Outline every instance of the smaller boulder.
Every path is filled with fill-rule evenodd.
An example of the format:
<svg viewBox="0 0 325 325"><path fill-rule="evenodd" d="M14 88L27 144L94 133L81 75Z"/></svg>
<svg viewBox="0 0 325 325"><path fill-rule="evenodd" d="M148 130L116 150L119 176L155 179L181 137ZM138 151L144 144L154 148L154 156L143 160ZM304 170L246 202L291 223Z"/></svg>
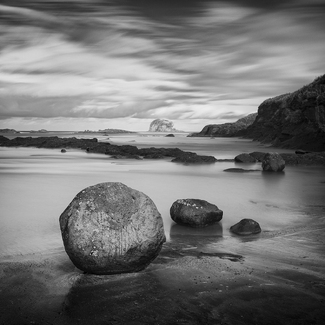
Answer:
<svg viewBox="0 0 325 325"><path fill-rule="evenodd" d="M261 232L261 229L259 223L258 223L252 219L242 219L241 221L234 225L230 227L230 231L238 235L248 235L257 234Z"/></svg>
<svg viewBox="0 0 325 325"><path fill-rule="evenodd" d="M256 161L256 159L252 156L251 155L246 153L241 153L243 154L238 155L234 158L235 160L235 162L246 163L255 163Z"/></svg>
<svg viewBox="0 0 325 325"><path fill-rule="evenodd" d="M168 134L164 137L175 137L175 135L173 134Z"/></svg>
<svg viewBox="0 0 325 325"><path fill-rule="evenodd" d="M66 153L66 149L61 149L61 153Z"/></svg>
<svg viewBox="0 0 325 325"><path fill-rule="evenodd" d="M274 153L270 152L272 153L267 153L264 157L262 161L262 165L263 171L280 172L284 170L285 166L285 162L281 155L277 153Z"/></svg>
<svg viewBox="0 0 325 325"><path fill-rule="evenodd" d="M170 209L170 213L172 220L179 224L197 228L201 227L205 227L213 224L220 221L223 215L223 211L219 209L216 205L210 203L204 200L196 199L179 199L173 203Z"/></svg>

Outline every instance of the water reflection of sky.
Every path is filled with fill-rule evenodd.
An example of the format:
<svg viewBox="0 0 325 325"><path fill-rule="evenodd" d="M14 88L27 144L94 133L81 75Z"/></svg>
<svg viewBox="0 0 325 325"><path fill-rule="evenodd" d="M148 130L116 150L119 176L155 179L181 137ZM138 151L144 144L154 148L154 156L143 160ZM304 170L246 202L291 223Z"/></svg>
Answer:
<svg viewBox="0 0 325 325"><path fill-rule="evenodd" d="M174 120L177 128L195 131L210 123L232 121L257 110L257 106L266 98L295 90L324 72L323 56L325 49L323 38L325 5L321 0L277 1L268 2L249 0L162 1L158 0L124 1L80 0L60 1L36 0L32 1L16 0L2 0L0 7L0 127L11 127L19 129L94 129L116 127L127 129L147 130L151 120L155 118L166 118Z"/></svg>

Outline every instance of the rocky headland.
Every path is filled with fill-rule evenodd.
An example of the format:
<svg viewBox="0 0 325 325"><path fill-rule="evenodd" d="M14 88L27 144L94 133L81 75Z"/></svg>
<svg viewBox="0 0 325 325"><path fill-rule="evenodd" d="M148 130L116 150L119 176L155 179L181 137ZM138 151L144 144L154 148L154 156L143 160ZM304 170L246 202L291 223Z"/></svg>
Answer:
<svg viewBox="0 0 325 325"><path fill-rule="evenodd" d="M253 124L246 129L244 136L265 143L269 143L278 147L300 149L311 151L325 151L325 75L322 75L309 84L294 92L282 95L265 100L258 108L258 115Z"/></svg>
<svg viewBox="0 0 325 325"><path fill-rule="evenodd" d="M230 137L241 136L246 128L254 122L257 115L257 113L253 113L244 117L233 123L215 124L211 124L206 126L198 133L193 133L187 136L192 137Z"/></svg>
<svg viewBox="0 0 325 325"><path fill-rule="evenodd" d="M188 135L195 137L235 137L241 136L259 141L263 143L268 143L276 147L295 149L300 149L319 152L325 151L325 75L322 75L309 84L296 91L271 98L264 101L258 108L258 112L247 116L234 123L216 124L206 125L201 132Z"/></svg>

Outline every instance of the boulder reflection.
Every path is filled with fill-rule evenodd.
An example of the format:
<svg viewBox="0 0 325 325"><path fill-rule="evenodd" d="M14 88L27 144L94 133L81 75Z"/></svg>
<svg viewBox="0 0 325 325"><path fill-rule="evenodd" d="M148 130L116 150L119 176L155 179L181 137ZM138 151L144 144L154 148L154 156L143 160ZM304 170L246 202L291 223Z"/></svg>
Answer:
<svg viewBox="0 0 325 325"><path fill-rule="evenodd" d="M194 236L213 237L222 237L223 235L223 228L221 223L217 223L203 228L195 228L184 226L175 223L171 225L170 232L170 238L172 239L176 239L181 236Z"/></svg>

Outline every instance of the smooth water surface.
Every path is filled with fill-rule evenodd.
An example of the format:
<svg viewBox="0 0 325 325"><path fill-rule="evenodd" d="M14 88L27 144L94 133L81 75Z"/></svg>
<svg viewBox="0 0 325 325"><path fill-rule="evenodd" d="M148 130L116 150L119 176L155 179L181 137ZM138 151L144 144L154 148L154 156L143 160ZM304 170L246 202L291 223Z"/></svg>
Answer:
<svg viewBox="0 0 325 325"><path fill-rule="evenodd" d="M170 159L160 160L115 160L106 155L90 154L76 150L69 150L65 153L52 149L20 148L0 148L0 256L34 253L46 251L63 247L59 226L59 217L75 195L85 187L102 182L121 182L148 195L155 203L163 218L167 240L173 239L173 236L185 234L215 236L216 240L234 237L229 231L230 226L244 218L252 218L260 223L263 231L279 230L290 225L305 222L309 218L308 207L322 205L324 200L325 186L325 169L321 167L287 167L284 173L262 173L260 164L240 165L230 162L219 162L209 165L187 165L171 163ZM149 146L176 146L185 150L214 155L218 158L232 158L242 152L271 150L250 140L238 139L227 139L187 138L183 136L173 138L133 135L131 136L118 136L110 139L111 143L125 144L131 141L140 147ZM217 205L225 213L219 225L202 229L190 229L175 225L168 214L173 201L182 198L197 198L206 200ZM232 173L222 171L231 167L241 167L260 170L248 173Z"/></svg>

